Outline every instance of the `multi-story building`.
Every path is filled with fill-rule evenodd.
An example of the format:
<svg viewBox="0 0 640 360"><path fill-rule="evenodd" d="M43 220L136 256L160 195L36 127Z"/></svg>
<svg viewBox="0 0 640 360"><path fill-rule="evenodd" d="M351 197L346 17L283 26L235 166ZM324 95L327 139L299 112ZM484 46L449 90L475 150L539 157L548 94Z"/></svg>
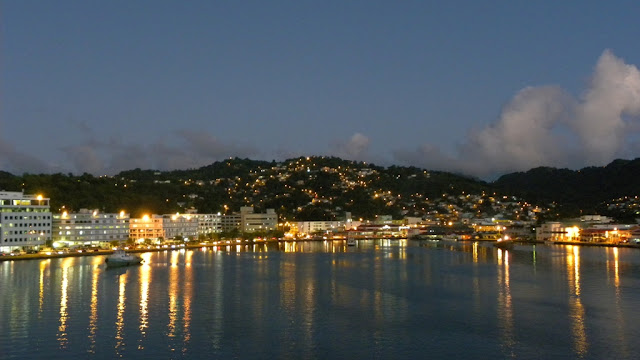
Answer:
<svg viewBox="0 0 640 360"><path fill-rule="evenodd" d="M235 229L241 230L242 218L241 214L237 213L232 213L234 214L226 214L222 216L221 221L221 225L222 231L226 232L231 231Z"/></svg>
<svg viewBox="0 0 640 360"><path fill-rule="evenodd" d="M103 246L115 241L125 241L129 236L129 214L122 211L119 213L102 213L96 210L81 209L79 212L73 213L64 212L60 214L53 214L52 226L53 232L52 239L55 245L66 245L72 247L81 245L98 246Z"/></svg>
<svg viewBox="0 0 640 360"><path fill-rule="evenodd" d="M240 213L226 214L222 217L221 227L223 231L229 231L235 229L237 229L243 233L275 230L277 226L277 215L274 209L267 209L266 213L254 213L253 207L241 207Z"/></svg>
<svg viewBox="0 0 640 360"><path fill-rule="evenodd" d="M242 223L242 232L249 232L268 231L275 230L277 226L277 216L274 209L267 209L265 213L253 213L253 207L241 207Z"/></svg>
<svg viewBox="0 0 640 360"><path fill-rule="evenodd" d="M222 231L222 215L219 213L215 214L192 214L191 216L197 219L198 223L198 234L202 234L219 233Z"/></svg>
<svg viewBox="0 0 640 360"><path fill-rule="evenodd" d="M51 221L52 215L50 211L49 198L45 198L41 195L26 195L21 192L0 191L0 251L7 252L19 248L31 248L40 246L45 244L45 242L51 240Z"/></svg>
<svg viewBox="0 0 640 360"><path fill-rule="evenodd" d="M156 240L165 238L165 234L163 224L163 216L159 215L145 215L140 218L131 218L129 229L130 237L136 241L140 242L146 240L144 239Z"/></svg>
<svg viewBox="0 0 640 360"><path fill-rule="evenodd" d="M186 240L196 238L198 234L198 229L199 223L197 218L190 214L175 214L173 215L162 215L163 221L162 225L164 230L164 237L167 239L173 239L177 237L181 237Z"/></svg>
<svg viewBox="0 0 640 360"><path fill-rule="evenodd" d="M197 237L199 224L198 219L194 214L177 214L155 215L145 215L140 218L131 218L130 222L129 233L131 238L138 242L142 242L146 239L153 240L168 239L172 239L177 237L181 237L185 239L193 239Z"/></svg>
<svg viewBox="0 0 640 360"><path fill-rule="evenodd" d="M578 228L573 226L569 227L566 226L560 222L546 222L536 227L536 241L542 242L547 241L564 241L566 236L568 233L567 228L575 228L575 230L570 231L572 235L578 231Z"/></svg>
<svg viewBox="0 0 640 360"><path fill-rule="evenodd" d="M343 231L345 227L345 221L304 221L295 223L295 227L298 233L303 234L312 234L320 232L331 231Z"/></svg>

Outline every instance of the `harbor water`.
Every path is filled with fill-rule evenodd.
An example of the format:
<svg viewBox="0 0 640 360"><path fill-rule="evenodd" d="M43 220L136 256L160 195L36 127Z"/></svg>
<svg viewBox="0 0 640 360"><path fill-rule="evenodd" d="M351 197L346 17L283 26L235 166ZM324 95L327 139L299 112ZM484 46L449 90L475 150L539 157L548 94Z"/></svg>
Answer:
<svg viewBox="0 0 640 360"><path fill-rule="evenodd" d="M73 359L77 358L174 359L408 359L437 358L474 359L637 359L640 352L640 249L597 248L572 246L518 245L512 250L497 249L488 244L467 242L424 242L403 240L359 240L355 246L347 246L345 241L292 242L252 245L231 245L209 248L142 253L143 265L107 270L104 256L95 256L0 262L0 359Z"/></svg>

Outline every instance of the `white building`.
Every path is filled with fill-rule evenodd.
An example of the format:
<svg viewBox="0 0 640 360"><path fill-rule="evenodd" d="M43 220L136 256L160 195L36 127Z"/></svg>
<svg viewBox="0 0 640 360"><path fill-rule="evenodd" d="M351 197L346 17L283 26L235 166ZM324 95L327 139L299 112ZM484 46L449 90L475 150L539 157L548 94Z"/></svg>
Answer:
<svg viewBox="0 0 640 360"><path fill-rule="evenodd" d="M560 222L546 222L536 227L536 241L560 241L577 240L576 237L579 231L578 227L574 225L573 226L564 224Z"/></svg>
<svg viewBox="0 0 640 360"><path fill-rule="evenodd" d="M52 225L54 246L63 244L71 247L82 245L96 246L105 245L113 241L125 241L129 236L129 214L122 211L119 213L102 213L97 210L82 209L76 213L64 212L60 214L53 214L53 218Z"/></svg>
<svg viewBox="0 0 640 360"><path fill-rule="evenodd" d="M199 223L197 218L190 214L176 214L172 215L163 215L163 221L164 237L167 239L173 239L177 237L181 237L186 240L189 239L195 239L198 234L198 227Z"/></svg>
<svg viewBox="0 0 640 360"><path fill-rule="evenodd" d="M345 227L345 221L304 221L295 223L298 233L309 234L328 231L343 231Z"/></svg>
<svg viewBox="0 0 640 360"><path fill-rule="evenodd" d="M150 240L171 239L178 237L192 239L197 238L199 221L193 214L175 214L157 215L155 214L150 216L146 215L140 218L131 218L129 227L130 237L139 243L146 239Z"/></svg>
<svg viewBox="0 0 640 360"><path fill-rule="evenodd" d="M35 247L44 245L46 241L51 240L51 227L52 215L50 211L49 198L45 198L40 195L26 195L21 192L16 192L0 191L0 251L7 252L17 248L28 247Z"/></svg>

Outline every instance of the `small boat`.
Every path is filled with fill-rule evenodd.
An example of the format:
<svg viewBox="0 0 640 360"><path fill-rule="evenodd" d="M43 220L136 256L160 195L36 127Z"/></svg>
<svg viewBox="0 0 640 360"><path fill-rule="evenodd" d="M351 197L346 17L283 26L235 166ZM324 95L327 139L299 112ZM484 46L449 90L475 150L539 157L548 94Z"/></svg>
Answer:
<svg viewBox="0 0 640 360"><path fill-rule="evenodd" d="M113 254L107 257L105 261L107 267L117 267L135 265L141 264L143 260L140 256L135 255L127 253L123 250L115 250Z"/></svg>
<svg viewBox="0 0 640 360"><path fill-rule="evenodd" d="M493 246L504 250L511 250L513 249L515 245L513 240L506 236L503 238L497 239Z"/></svg>

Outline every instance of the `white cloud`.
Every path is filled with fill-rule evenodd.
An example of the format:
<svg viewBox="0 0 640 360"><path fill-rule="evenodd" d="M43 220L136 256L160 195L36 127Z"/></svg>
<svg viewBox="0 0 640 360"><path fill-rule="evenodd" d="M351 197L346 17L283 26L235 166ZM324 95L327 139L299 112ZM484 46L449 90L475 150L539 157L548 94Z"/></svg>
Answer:
<svg viewBox="0 0 640 360"><path fill-rule="evenodd" d="M331 154L345 159L352 160L362 160L368 156L368 152L370 141L368 137L360 133L356 133L346 141L335 141Z"/></svg>
<svg viewBox="0 0 640 360"><path fill-rule="evenodd" d="M635 146L630 139L630 135L637 134L639 129L637 122L640 115L640 73L635 66L626 64L607 50L602 54L595 68L592 80L583 97L577 100L561 89L553 86L529 87L518 92L504 108L499 119L494 123L478 131L472 131L459 147L455 155L448 155L429 145L423 145L414 151L397 151L393 154L397 160L434 169L453 171L484 177L489 177L508 172L527 170L536 166L579 167L589 165L597 166L606 164L618 156L628 155Z"/></svg>

